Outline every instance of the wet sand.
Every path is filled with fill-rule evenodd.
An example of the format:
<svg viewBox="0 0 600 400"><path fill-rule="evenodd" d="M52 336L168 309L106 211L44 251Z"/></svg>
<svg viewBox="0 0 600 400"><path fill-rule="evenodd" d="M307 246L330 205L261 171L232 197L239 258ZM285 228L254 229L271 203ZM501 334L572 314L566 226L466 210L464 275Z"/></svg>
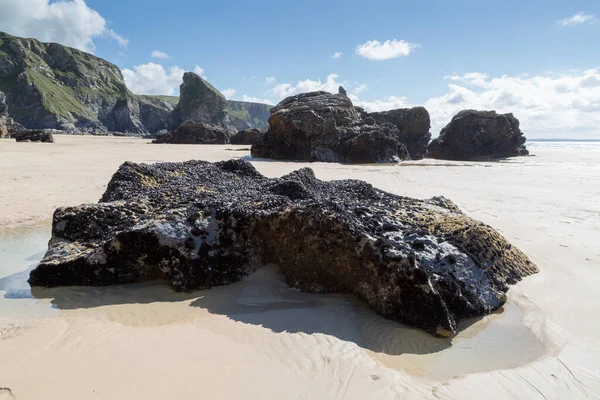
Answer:
<svg viewBox="0 0 600 400"><path fill-rule="evenodd" d="M455 201L466 213L495 227L537 263L542 272L513 287L503 312L464 324L464 330L450 342L381 318L352 297L306 294L287 288L276 273L276 266L267 266L242 282L208 291L179 295L160 282L98 288L30 289L26 282L28 271L42 257L49 234L50 220L55 207L97 201L115 169L125 160L144 162L202 159L211 161L248 156L247 146L203 146L151 145L141 139L57 136L56 145L0 141L0 366L0 387L8 388L14 398L43 399L50 397L70 399L105 398L317 399L474 398L598 398L600 394L600 338L598 333L600 309L600 211L599 150L531 149L539 156L494 163L413 162L396 166L348 166L318 163L310 164L320 179L362 178L387 191L420 198L443 195ZM266 176L278 176L309 164L253 160L255 167Z"/></svg>

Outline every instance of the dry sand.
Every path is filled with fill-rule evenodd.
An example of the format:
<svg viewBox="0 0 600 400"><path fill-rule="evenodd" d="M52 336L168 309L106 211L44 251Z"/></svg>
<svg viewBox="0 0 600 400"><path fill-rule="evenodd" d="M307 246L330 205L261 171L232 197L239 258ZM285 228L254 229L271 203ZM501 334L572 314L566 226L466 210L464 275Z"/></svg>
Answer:
<svg viewBox="0 0 600 400"><path fill-rule="evenodd" d="M393 166L346 166L320 163L310 164L320 179L360 178L391 192L419 198L443 195L455 201L466 213L495 227L537 263L542 272L512 287L505 311L470 323L451 343L379 317L351 297L304 294L286 287L277 275L275 266L267 266L241 283L202 292L179 295L160 283L94 288L29 289L26 281L29 267L42 257L54 208L98 200L112 174L123 161L149 162L200 159L212 161L249 156L244 146L203 146L151 145L143 139L57 136L55 144L0 142L0 399L397 399L563 399L600 398L600 189L600 148L575 150L532 148L538 156L496 163L458 163L423 161ZM268 176L279 176L308 164L252 161L258 170Z"/></svg>

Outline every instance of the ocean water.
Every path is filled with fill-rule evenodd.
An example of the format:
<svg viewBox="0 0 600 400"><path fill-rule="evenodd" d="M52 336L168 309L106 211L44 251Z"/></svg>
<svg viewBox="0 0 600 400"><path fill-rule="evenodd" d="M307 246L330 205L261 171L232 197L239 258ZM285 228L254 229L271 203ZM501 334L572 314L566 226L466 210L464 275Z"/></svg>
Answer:
<svg viewBox="0 0 600 400"><path fill-rule="evenodd" d="M600 140L531 140L527 142L527 147L530 151L539 149L544 150L569 150L600 151Z"/></svg>

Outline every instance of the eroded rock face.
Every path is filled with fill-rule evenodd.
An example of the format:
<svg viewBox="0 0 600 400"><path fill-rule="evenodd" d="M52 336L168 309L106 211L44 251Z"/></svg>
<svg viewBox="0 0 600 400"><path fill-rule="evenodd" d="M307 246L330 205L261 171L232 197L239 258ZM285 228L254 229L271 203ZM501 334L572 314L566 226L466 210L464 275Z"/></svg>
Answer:
<svg viewBox="0 0 600 400"><path fill-rule="evenodd" d="M290 160L354 163L393 163L410 158L407 149L399 140L399 131L393 124L377 124L373 118L365 117L361 111L354 107L350 99L342 92L335 95L322 91L302 94L286 98L271 110L271 116L269 120L269 129L252 148L252 156L257 157Z"/></svg>
<svg viewBox="0 0 600 400"><path fill-rule="evenodd" d="M99 203L57 209L53 218L53 235L44 259L31 273L29 281L32 286L86 285L111 285L165 278L176 291L203 289L238 281L265 263L277 263L289 286L310 292L351 293L366 301L374 310L385 317L424 329L438 336L452 336L460 319L488 314L505 304L507 287L537 270L527 257L490 227L465 215L450 201L440 197L427 200L418 200L386 193L364 182L351 180L324 182L317 179L311 169L302 169L278 179L265 178L248 162L239 159L214 163L199 161L148 165L124 163L113 177Z"/></svg>
<svg viewBox="0 0 600 400"><path fill-rule="evenodd" d="M270 116L270 109L272 106L266 104L240 101L228 100L228 111L231 122L237 131L241 131L256 128L265 131L268 127L268 120Z"/></svg>
<svg viewBox="0 0 600 400"><path fill-rule="evenodd" d="M186 122L178 128L178 129L159 136L152 143L179 144L226 144L230 142L229 132L220 126L193 122Z"/></svg>
<svg viewBox="0 0 600 400"><path fill-rule="evenodd" d="M85 52L55 43L44 43L34 39L21 38L0 32L0 90L4 91L9 103L11 116L14 120L30 129L53 129L73 131L86 130L100 133L110 131L128 132L132 134L143 134L166 128L166 114L171 112L173 106L161 101L148 101L142 96L135 95L128 91L121 70L115 65ZM160 116L165 119L157 123L156 116Z"/></svg>
<svg viewBox="0 0 600 400"><path fill-rule="evenodd" d="M498 114L494 111L464 110L457 114L446 127L442 129L440 136L432 141L428 148L428 157L440 159L453 160L476 161L528 155L529 153L525 146L526 140L519 127L519 121L511 114Z"/></svg>
<svg viewBox="0 0 600 400"><path fill-rule="evenodd" d="M255 144L264 133L259 129L253 128L255 129L249 129L238 132L237 134L231 137L231 144L238 145L251 145Z"/></svg>
<svg viewBox="0 0 600 400"><path fill-rule="evenodd" d="M0 92L0 138L5 138L8 134L7 124L8 116L8 107L6 103L6 97L3 92Z"/></svg>
<svg viewBox="0 0 600 400"><path fill-rule="evenodd" d="M224 129L231 135L237 132L231 123L228 112L228 104L226 98L213 86L198 75L192 72L186 72L183 77L183 82L180 88L180 93L179 102L171 114L171 126L176 127L188 121L220 126Z"/></svg>
<svg viewBox="0 0 600 400"><path fill-rule="evenodd" d="M390 123L398 128L398 140L406 146L412 160L418 160L423 159L427 151L428 144L431 139L431 135L430 131L431 125L430 117L428 111L423 107L416 107L408 109L398 109L381 112L373 112L366 115L373 118L378 124Z"/></svg>
<svg viewBox="0 0 600 400"><path fill-rule="evenodd" d="M18 142L35 142L52 143L54 142L53 135L49 131L41 130L25 130L21 131L12 133L12 137Z"/></svg>

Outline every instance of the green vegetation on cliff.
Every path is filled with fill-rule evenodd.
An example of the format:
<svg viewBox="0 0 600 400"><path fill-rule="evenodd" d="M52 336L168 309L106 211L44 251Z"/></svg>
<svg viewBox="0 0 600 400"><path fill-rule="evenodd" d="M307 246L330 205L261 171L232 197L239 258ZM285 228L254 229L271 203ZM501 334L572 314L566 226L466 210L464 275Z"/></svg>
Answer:
<svg viewBox="0 0 600 400"><path fill-rule="evenodd" d="M128 92L119 67L85 52L54 43L43 43L33 39L20 38L0 32L0 90L6 94L7 101L11 108L11 116L18 122L30 128L54 128L61 129L88 128L94 130L114 130L141 133L147 130L137 114L143 100ZM169 112L173 107L163 102L152 102L153 107Z"/></svg>
<svg viewBox="0 0 600 400"><path fill-rule="evenodd" d="M231 132L251 128L265 128L268 122L270 105L233 101L227 101L223 95L207 81L192 73L185 74L180 97L168 96L135 95L127 89L120 69L111 63L82 51L54 43L43 43L34 39L21 38L0 32L0 92L4 92L14 120L28 128L37 129L51 128L72 130L83 129L91 132L100 131L118 131L139 134L177 127L186 120L190 120L221 125Z"/></svg>

